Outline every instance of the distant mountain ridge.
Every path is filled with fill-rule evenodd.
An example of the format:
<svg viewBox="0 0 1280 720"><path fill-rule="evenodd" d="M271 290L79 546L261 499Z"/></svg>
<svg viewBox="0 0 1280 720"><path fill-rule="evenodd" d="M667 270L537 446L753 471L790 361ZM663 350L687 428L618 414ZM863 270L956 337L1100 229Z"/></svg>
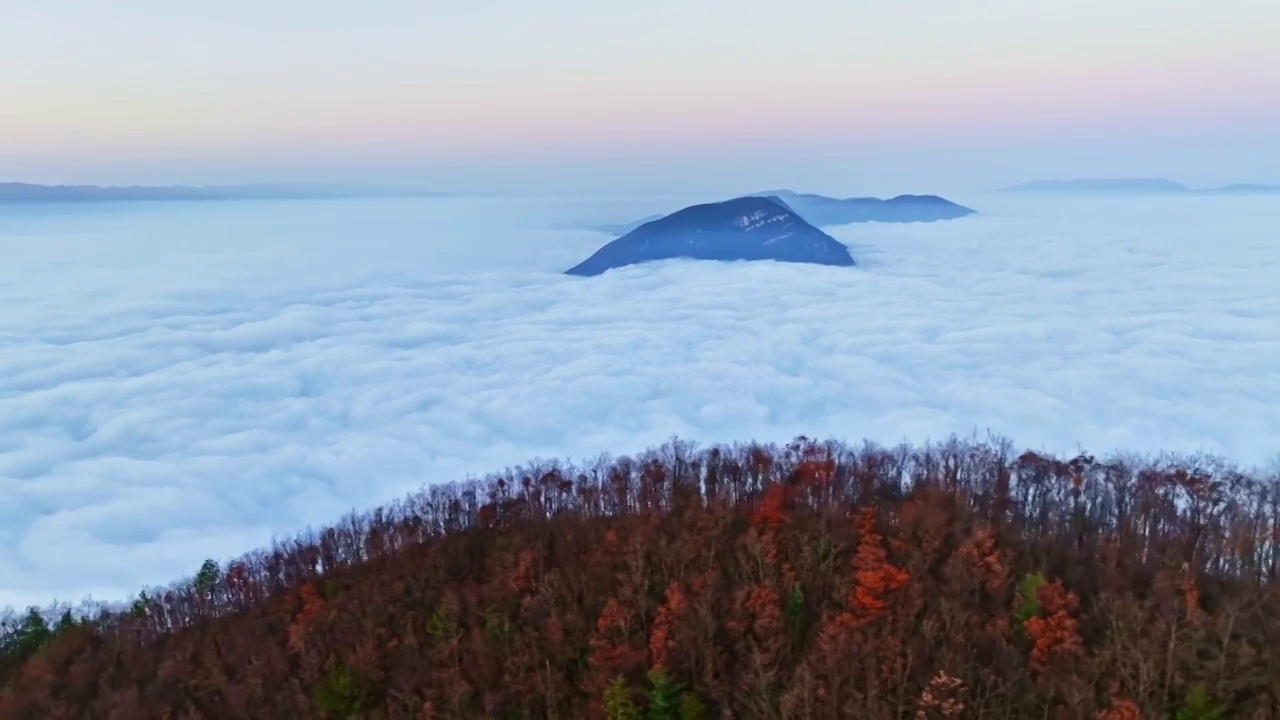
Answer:
<svg viewBox="0 0 1280 720"><path fill-rule="evenodd" d="M403 197L444 197L450 194L402 188L368 187L313 184L257 184L214 186L109 186L87 185L43 185L23 183L0 183L0 203L34 203L57 202L75 203L94 202L226 200L265 199L301 199Z"/></svg>
<svg viewBox="0 0 1280 720"><path fill-rule="evenodd" d="M778 198L807 221L819 227L867 222L909 223L916 222L934 222L962 217L977 213L972 209L934 195L901 195L887 199L871 197L847 198L832 198L815 194L794 192L790 190L783 189L762 192L754 194Z"/></svg>
<svg viewBox="0 0 1280 720"><path fill-rule="evenodd" d="M1032 181L1001 189L1001 192L1050 193L1088 193L1169 194L1257 194L1280 193L1280 185L1238 183L1212 188L1192 188L1176 181L1163 178L1095 178L1091 179L1061 179Z"/></svg>
<svg viewBox="0 0 1280 720"><path fill-rule="evenodd" d="M814 226L821 227L869 222L905 223L918 222L932 222L958 218L974 214L975 210L934 195L902 195L887 199L868 197L843 199L779 189L753 193L745 197L766 197L776 201ZM628 223L587 225L578 227L616 236L621 236L663 216L659 214L645 217Z"/></svg>
<svg viewBox="0 0 1280 720"><path fill-rule="evenodd" d="M690 206L659 219L646 222L602 247L585 260L567 271L568 275L595 276L611 269L640 263L679 258L726 261L747 260L770 260L852 267L855 263L846 246L813 226L776 198L746 196L719 202Z"/></svg>

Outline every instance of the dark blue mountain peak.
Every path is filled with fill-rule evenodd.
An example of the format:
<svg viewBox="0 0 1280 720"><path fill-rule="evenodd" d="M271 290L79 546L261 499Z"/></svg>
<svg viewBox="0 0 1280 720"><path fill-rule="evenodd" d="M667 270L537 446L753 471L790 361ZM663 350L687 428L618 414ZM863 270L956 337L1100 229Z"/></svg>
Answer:
<svg viewBox="0 0 1280 720"><path fill-rule="evenodd" d="M617 267L666 259L681 258L725 261L746 260L769 260L842 266L851 266L855 264L846 247L804 220L783 202L773 197L746 196L720 202L690 206L659 219L646 222L602 247L583 262L567 271L570 275L593 276Z"/></svg>

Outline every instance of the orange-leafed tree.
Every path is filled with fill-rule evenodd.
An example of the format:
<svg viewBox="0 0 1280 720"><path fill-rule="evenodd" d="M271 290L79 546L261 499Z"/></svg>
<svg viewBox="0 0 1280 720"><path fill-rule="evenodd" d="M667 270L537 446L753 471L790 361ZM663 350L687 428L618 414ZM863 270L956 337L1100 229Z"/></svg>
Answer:
<svg viewBox="0 0 1280 720"><path fill-rule="evenodd" d="M1143 716L1140 709L1136 703L1131 700L1120 698L1113 698L1110 706L1099 712L1096 716L1096 720L1143 720Z"/></svg>
<svg viewBox="0 0 1280 720"><path fill-rule="evenodd" d="M855 624L870 622L884 615L889 606L889 595L910 581L909 574L888 561L888 552L883 546L883 537L876 531L876 512L872 506L861 510L860 537L853 562L854 574L854 588L849 604L849 611Z"/></svg>
<svg viewBox="0 0 1280 720"><path fill-rule="evenodd" d="M288 630L288 648L295 653L301 653L306 648L307 636L311 628L325 613L327 604L317 591L313 583L307 582L302 585L299 590L299 595L301 602L301 608Z"/></svg>
<svg viewBox="0 0 1280 720"><path fill-rule="evenodd" d="M1042 677L1047 676L1054 668L1055 663L1079 656L1083 651L1083 645L1078 630L1080 621L1073 615L1079 608L1079 598L1064 587L1060 580L1055 580L1039 587L1038 592L1041 614L1028 618L1024 623L1027 634L1032 642L1030 661L1032 669Z"/></svg>

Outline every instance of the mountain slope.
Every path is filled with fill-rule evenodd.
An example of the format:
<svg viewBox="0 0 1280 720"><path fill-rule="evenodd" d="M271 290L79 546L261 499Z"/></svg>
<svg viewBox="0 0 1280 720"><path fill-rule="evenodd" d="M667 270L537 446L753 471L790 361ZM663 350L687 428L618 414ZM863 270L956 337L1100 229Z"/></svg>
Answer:
<svg viewBox="0 0 1280 720"><path fill-rule="evenodd" d="M1005 441L892 448L798 439L785 447L744 444L697 449L679 440L636 456L578 466L543 462L473 483L429 486L417 496L254 553L140 597L132 605L46 626L28 616L0 623L0 719L329 718L388 720L435 718L619 718L638 705L652 718L1020 718L1085 720L1165 717L1187 705L1207 706L1191 717L1280 718L1273 649L1280 640L1277 554L1272 535L1266 478L1164 457L1151 465L1013 454Z"/></svg>

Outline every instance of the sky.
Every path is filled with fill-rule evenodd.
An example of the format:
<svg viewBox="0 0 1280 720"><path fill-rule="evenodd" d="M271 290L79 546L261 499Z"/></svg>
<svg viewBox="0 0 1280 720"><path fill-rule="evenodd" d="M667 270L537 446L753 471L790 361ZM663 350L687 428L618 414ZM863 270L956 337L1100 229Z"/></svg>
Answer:
<svg viewBox="0 0 1280 720"><path fill-rule="evenodd" d="M676 435L703 443L819 437L896 444L995 432L1020 447L1057 453L1217 453L1245 467L1280 468L1280 297L1274 282L1280 271L1280 204L1270 197L1035 198L977 195L956 197L980 214L941 223L848 225L827 230L850 247L857 267L675 261L627 267L586 279L561 274L609 239L594 232L551 229L573 222L619 222L676 209L699 198L478 198L9 207L0 220L0 606L133 597L139 589L189 577L206 557L225 560L437 482L475 477L540 458L581 459L637 452Z"/></svg>
<svg viewBox="0 0 1280 720"><path fill-rule="evenodd" d="M176 3L171 0L0 0L0 180L52 183L219 183L310 180L412 184L465 192L727 193L790 185L831 193L975 191L1045 177L1166 176L1194 185L1280 181L1280 4L1270 0L979 0L962 4L949 0L698 0L652 0L640 3L581 0L432 2L428 0L230 0Z"/></svg>

